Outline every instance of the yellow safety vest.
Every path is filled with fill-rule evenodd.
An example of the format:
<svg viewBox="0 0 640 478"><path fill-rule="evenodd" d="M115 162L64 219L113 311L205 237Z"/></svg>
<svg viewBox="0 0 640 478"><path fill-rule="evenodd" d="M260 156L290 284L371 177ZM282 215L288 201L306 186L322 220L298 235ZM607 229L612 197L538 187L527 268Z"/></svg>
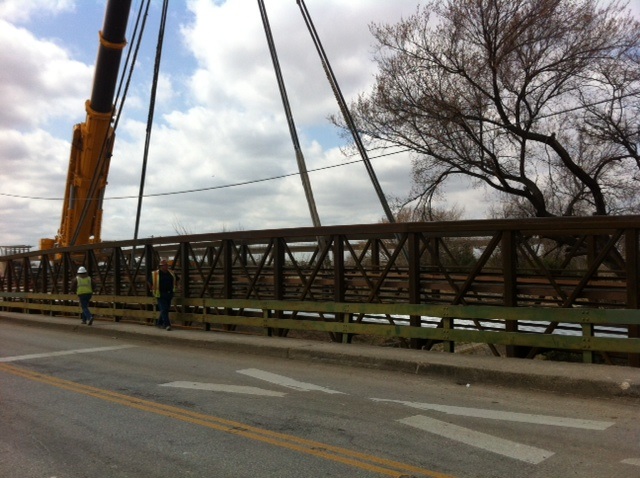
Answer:
<svg viewBox="0 0 640 478"><path fill-rule="evenodd" d="M80 295L88 294L92 294L92 284L91 277L81 277L76 277L77 283L77 294Z"/></svg>
<svg viewBox="0 0 640 478"><path fill-rule="evenodd" d="M155 298L159 298L161 294L159 289L160 285L159 280L160 270L156 270L152 272L152 287ZM173 279L173 293L176 289L176 278L174 273L170 269L168 271L171 275Z"/></svg>

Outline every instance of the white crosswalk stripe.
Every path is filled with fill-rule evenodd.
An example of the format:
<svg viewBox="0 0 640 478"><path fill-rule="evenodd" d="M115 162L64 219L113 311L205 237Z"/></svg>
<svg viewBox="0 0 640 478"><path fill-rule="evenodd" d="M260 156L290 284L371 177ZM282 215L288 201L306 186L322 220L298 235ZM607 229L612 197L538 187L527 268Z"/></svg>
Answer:
<svg viewBox="0 0 640 478"><path fill-rule="evenodd" d="M237 370L238 373L271 383L299 391L318 391L330 394L343 394L344 392L335 391L318 385L298 381L288 377L256 369L246 369L242 370Z"/></svg>
<svg viewBox="0 0 640 478"><path fill-rule="evenodd" d="M373 401L395 403L418 409L435 411L453 415L498 420L545 425L603 431L613 425L614 422L577 419L563 417L543 415L518 413L505 411L460 407L426 403L404 401L372 398Z"/></svg>
<svg viewBox="0 0 640 478"><path fill-rule="evenodd" d="M177 381L163 384L159 386L178 388L198 390L218 392L264 396L279 397L283 397L287 394L283 392L272 391L255 387L220 384L206 383L183 381Z"/></svg>
<svg viewBox="0 0 640 478"><path fill-rule="evenodd" d="M494 453L521 461L533 464L538 464L555 454L550 451L526 445L479 432L431 418L424 416L418 415L398 420L399 422L425 431L434 434Z"/></svg>

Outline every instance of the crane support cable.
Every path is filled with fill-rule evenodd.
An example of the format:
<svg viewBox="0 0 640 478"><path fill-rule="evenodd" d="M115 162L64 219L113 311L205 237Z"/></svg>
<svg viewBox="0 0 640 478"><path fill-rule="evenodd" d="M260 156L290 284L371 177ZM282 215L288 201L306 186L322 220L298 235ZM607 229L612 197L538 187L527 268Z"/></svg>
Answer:
<svg viewBox="0 0 640 478"><path fill-rule="evenodd" d="M301 178L313 225L320 228L321 224L316 206L311 185L304 158L297 133L280 66L275 45L266 10L263 0L258 0L258 3L269 48L286 116L290 133L296 156L297 163Z"/></svg>
<svg viewBox="0 0 640 478"><path fill-rule="evenodd" d="M395 219L370 161L368 155L346 103L321 42L306 6L303 0L296 0L299 6L303 17L311 36L330 84L332 88L346 124L350 131L355 143L364 163L387 218L390 223L394 223Z"/></svg>
<svg viewBox="0 0 640 478"><path fill-rule="evenodd" d="M115 133L117 128L128 92L133 74L134 67L136 62L147 20L151 0L141 2L132 36L133 40L132 43L135 47L128 50L123 69L122 74L116 94L116 98L114 104L114 111L116 114L115 122L113 128ZM124 84L124 90L120 104L118 104L123 86ZM144 16L142 11L144 7ZM142 18L142 24L139 23ZM127 78L125 83L125 74Z"/></svg>
<svg viewBox="0 0 640 478"><path fill-rule="evenodd" d="M162 52L168 5L169 0L164 0L163 4L160 24L158 34L158 41L157 41L153 80L151 92L144 149L142 169L140 181L137 210L136 214L134 236L134 240L138 238L139 227L146 175L146 170L148 161L148 157L155 104Z"/></svg>

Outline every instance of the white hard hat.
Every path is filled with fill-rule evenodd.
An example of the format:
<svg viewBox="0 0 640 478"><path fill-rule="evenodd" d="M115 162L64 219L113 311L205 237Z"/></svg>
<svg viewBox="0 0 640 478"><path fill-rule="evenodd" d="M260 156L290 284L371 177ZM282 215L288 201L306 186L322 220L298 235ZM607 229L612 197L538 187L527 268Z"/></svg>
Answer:
<svg viewBox="0 0 640 478"><path fill-rule="evenodd" d="M85 267L83 266L81 266L78 270L77 272L80 274L84 274L88 272L87 271Z"/></svg>

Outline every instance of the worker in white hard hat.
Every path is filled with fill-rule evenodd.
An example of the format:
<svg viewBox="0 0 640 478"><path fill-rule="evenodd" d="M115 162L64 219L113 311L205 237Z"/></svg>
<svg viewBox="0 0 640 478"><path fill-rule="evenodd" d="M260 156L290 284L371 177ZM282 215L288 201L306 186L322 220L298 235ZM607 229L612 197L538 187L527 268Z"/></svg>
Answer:
<svg viewBox="0 0 640 478"><path fill-rule="evenodd" d="M82 324L92 325L93 321L93 316L89 309L89 305L92 295L93 295L94 285L93 279L89 276L85 266L80 266L77 271L77 275L72 282L72 289L75 289L78 296L81 309Z"/></svg>

